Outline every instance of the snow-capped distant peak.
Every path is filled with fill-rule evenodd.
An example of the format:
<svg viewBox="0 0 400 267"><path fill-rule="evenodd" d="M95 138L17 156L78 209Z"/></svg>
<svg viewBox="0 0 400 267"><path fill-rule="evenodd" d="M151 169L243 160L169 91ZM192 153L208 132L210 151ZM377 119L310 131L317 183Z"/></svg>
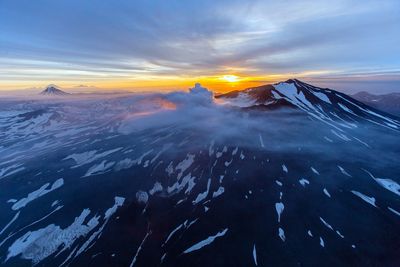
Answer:
<svg viewBox="0 0 400 267"><path fill-rule="evenodd" d="M57 86L53 84L49 84L40 94L43 95L55 95L59 96L64 95L68 95L70 94L63 91Z"/></svg>

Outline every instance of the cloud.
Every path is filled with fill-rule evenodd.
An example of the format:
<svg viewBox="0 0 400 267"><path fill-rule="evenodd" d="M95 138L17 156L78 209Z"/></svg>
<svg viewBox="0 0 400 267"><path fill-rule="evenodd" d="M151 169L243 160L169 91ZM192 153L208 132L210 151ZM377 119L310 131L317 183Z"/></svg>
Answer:
<svg viewBox="0 0 400 267"><path fill-rule="evenodd" d="M380 67L397 68L400 61L400 31L397 26L400 22L399 1L369 1L361 3L357 1L318 2L312 1L254 1L246 3L242 1L132 1L116 1L93 4L89 1L51 1L47 0L18 2L7 0L2 2L0 10L0 63L0 78L11 81L21 79L97 80L141 78L152 76L201 76L224 72L230 68L238 68L246 75L303 72L313 70L336 70L345 69L349 72L362 66L372 68Z"/></svg>

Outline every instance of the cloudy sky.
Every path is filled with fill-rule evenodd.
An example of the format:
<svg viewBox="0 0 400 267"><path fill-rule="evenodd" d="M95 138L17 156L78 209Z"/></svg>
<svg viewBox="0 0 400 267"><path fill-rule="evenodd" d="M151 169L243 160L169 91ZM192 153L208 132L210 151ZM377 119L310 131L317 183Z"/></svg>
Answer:
<svg viewBox="0 0 400 267"><path fill-rule="evenodd" d="M296 77L315 84L350 91L368 90L376 92L400 91L400 0L372 1L335 1L176 1L152 0L118 1L69 0L65 1L43 0L0 0L0 90L46 86L49 82L65 87L83 85L106 89L115 88L138 90L148 90L185 88L197 80L215 91L222 91L278 81Z"/></svg>

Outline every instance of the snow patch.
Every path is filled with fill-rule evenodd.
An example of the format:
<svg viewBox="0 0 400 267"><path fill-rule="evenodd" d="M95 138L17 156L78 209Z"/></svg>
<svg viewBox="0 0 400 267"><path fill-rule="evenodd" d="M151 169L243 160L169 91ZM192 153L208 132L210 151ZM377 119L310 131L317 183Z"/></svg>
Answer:
<svg viewBox="0 0 400 267"><path fill-rule="evenodd" d="M64 180L61 178L55 181L49 189L46 188L51 184L49 183L45 184L37 190L30 193L29 193L27 197L23 198L16 202L15 202L11 208L13 210L18 210L24 207L29 203L36 199L53 191L59 188L64 184Z"/></svg>
<svg viewBox="0 0 400 267"><path fill-rule="evenodd" d="M311 183L307 180L308 179L303 178L299 180L299 183L304 187L309 184Z"/></svg>
<svg viewBox="0 0 400 267"><path fill-rule="evenodd" d="M326 188L323 189L324 194L330 198L331 198L331 196L329 192L328 192Z"/></svg>
<svg viewBox="0 0 400 267"><path fill-rule="evenodd" d="M254 243L253 248L253 254L252 252L253 256L253 259L256 266L258 266L257 259L256 245Z"/></svg>
<svg viewBox="0 0 400 267"><path fill-rule="evenodd" d="M285 242L286 239L284 230L282 228L278 228L278 235L283 242Z"/></svg>
<svg viewBox="0 0 400 267"><path fill-rule="evenodd" d="M284 164L282 164L282 170L287 173L288 173L288 169L286 165Z"/></svg>
<svg viewBox="0 0 400 267"><path fill-rule="evenodd" d="M222 231L218 232L217 234L213 236L209 236L208 238L197 243L187 249L183 252L184 254L193 252L194 251L201 249L201 248L210 244L217 238L225 235L228 230L228 228L227 228Z"/></svg>
<svg viewBox="0 0 400 267"><path fill-rule="evenodd" d="M311 167L310 168L315 174L320 175L319 173L315 168Z"/></svg>
<svg viewBox="0 0 400 267"><path fill-rule="evenodd" d="M223 194L225 190L224 191L224 187L220 186L217 191L213 192L213 198L215 198Z"/></svg>
<svg viewBox="0 0 400 267"><path fill-rule="evenodd" d="M278 203L277 204L276 202L275 207L278 217L278 222L280 222L281 216L282 212L283 214L284 208L284 204L281 202Z"/></svg>
<svg viewBox="0 0 400 267"><path fill-rule="evenodd" d="M113 166L114 166L115 162L108 162L108 164L106 160L103 160L101 163L93 165L91 168L89 168L85 175L82 177L87 177L89 176L102 174L106 172Z"/></svg>
<svg viewBox="0 0 400 267"><path fill-rule="evenodd" d="M338 167L342 174L343 174L349 177L352 177L344 168L339 165L336 167Z"/></svg>
<svg viewBox="0 0 400 267"><path fill-rule="evenodd" d="M374 197L370 197L361 193L357 191L352 190L351 192L355 195L359 197L366 202L374 206L375 207L377 207L375 203L375 201L376 201Z"/></svg>

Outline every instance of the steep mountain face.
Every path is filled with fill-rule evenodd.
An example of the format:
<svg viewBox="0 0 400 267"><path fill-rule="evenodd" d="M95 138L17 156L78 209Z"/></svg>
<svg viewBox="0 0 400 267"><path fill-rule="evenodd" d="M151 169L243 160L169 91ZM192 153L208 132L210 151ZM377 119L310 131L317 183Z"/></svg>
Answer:
<svg viewBox="0 0 400 267"><path fill-rule="evenodd" d="M217 98L232 106L251 108L257 108L278 109L282 107L293 107L303 111L312 117L330 124L340 124L346 127L352 127L354 121L367 121L400 131L400 125L395 117L370 107L344 94L334 90L319 88L295 79L273 85L269 85L247 89L239 92L237 91L217 96Z"/></svg>
<svg viewBox="0 0 400 267"><path fill-rule="evenodd" d="M41 95L52 96L62 96L69 95L69 93L67 93L58 88L56 85L49 85L41 92L40 93Z"/></svg>
<svg viewBox="0 0 400 267"><path fill-rule="evenodd" d="M0 207L0 260L3 266L267 266L397 266L400 243L400 167L399 120L333 90L317 88L296 80L221 95L214 99L211 92L199 85L187 93L131 95L111 98L63 99L57 102L45 98L35 102L16 100L0 100Z"/></svg>
<svg viewBox="0 0 400 267"><path fill-rule="evenodd" d="M371 93L365 92L360 92L351 96L361 102L370 106L381 110L395 115L400 116L400 93L392 93L381 95L369 94Z"/></svg>

